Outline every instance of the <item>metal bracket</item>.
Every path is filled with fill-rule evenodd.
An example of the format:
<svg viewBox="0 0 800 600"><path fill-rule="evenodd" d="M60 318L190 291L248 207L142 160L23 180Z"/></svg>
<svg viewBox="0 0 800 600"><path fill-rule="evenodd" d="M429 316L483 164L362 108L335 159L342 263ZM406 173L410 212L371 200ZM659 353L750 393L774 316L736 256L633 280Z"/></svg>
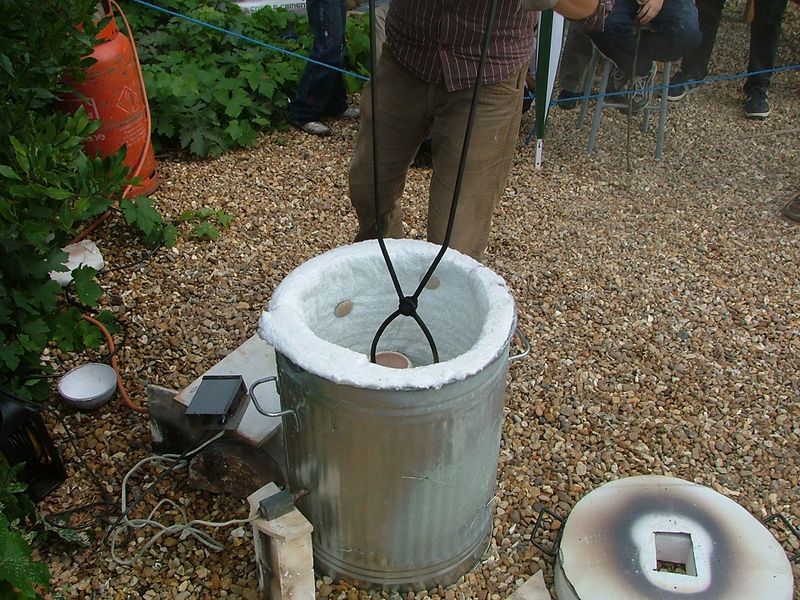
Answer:
<svg viewBox="0 0 800 600"><path fill-rule="evenodd" d="M531 534L531 543L549 557L555 559L558 553L565 520L547 507L542 506L540 510ZM550 546L546 546L537 540L537 536L545 521L545 515L549 516L551 522L557 522L561 524L555 542Z"/></svg>
<svg viewBox="0 0 800 600"><path fill-rule="evenodd" d="M772 530L776 529L778 530L782 529L780 526L776 527L775 522L777 521L792 535L800 542L800 532L782 513L776 513L766 517L762 522L768 529ZM793 553L789 557L790 562L796 563L800 562L800 550Z"/></svg>
<svg viewBox="0 0 800 600"><path fill-rule="evenodd" d="M249 395L252 402L258 412L263 415L269 417L281 417L287 415L292 415L296 432L300 432L300 427L299 420L296 411L292 409L288 409L275 412L265 411L260 405L254 393L256 387L265 383L274 382L279 393L278 385L276 376L271 376L254 381L249 388Z"/></svg>
<svg viewBox="0 0 800 600"><path fill-rule="evenodd" d="M515 327L514 334L520 341L523 346L523 350L519 353L509 356L509 363L512 363L521 360L529 355L531 350L531 345L528 339L519 327Z"/></svg>

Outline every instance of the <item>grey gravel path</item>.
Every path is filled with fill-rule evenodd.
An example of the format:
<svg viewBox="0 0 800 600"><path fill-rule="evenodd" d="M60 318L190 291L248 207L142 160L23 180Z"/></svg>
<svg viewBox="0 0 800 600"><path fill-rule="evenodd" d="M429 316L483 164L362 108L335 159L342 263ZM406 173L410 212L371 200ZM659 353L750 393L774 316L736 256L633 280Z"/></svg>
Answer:
<svg viewBox="0 0 800 600"><path fill-rule="evenodd" d="M665 161L655 164L653 135L632 135L633 173L625 170L625 118L608 113L593 157L583 153L587 133L574 130L575 113L553 109L542 172L533 170L533 147L521 145L495 223L486 262L508 281L518 302L520 324L533 343L532 356L511 369L499 476L494 555L455 587L427 592L430 598L504 598L540 567L551 584L552 568L528 540L538 504L566 514L583 495L610 479L646 473L669 474L707 485L735 499L759 518L777 510L800 521L800 228L779 216L782 205L800 191L800 72L776 75L771 92L774 113L763 123L743 119L739 82L720 83L669 107ZM203 162L163 156L158 204L168 214L208 206L229 212L235 220L216 243L183 239L141 267L104 276L105 304L129 325L129 337L120 359L132 396L142 400L147 382L180 389L248 338L275 287L287 273L309 257L348 242L356 226L347 198L347 170L357 126L337 121L333 138L315 139L295 131L267 136L257 147ZM53 587L65 598L254 598L256 581L249 533L225 531L226 552L211 554L188 541L166 541L133 570L113 566L99 541L83 552L53 547L44 554L53 571ZM115 495L124 472L148 452L149 435L144 421L115 403L94 414L71 418L83 456L97 468ZM242 515L245 507L230 499L209 497L185 488L185 474L178 473L159 486L159 495L182 499L192 516L225 519ZM728 18L722 27L714 69L729 72L743 69L747 34ZM414 169L406 189L408 236L424 237L424 202L429 171ZM103 228L100 241L111 265L126 262L142 253L116 221ZM52 509L97 496L67 449L72 479L47 501ZM779 64L800 63L800 10L789 6ZM335 582L319 580L319 595L350 600L369 596ZM526 115L521 140L531 123Z"/></svg>

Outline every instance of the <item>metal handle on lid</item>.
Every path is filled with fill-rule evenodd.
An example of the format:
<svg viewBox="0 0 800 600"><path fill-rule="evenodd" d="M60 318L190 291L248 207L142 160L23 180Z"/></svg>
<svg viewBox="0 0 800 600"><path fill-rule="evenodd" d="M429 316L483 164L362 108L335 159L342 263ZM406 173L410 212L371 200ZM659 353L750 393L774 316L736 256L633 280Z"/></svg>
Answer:
<svg viewBox="0 0 800 600"><path fill-rule="evenodd" d="M249 395L252 402L258 412L267 417L281 417L287 415L291 415L293 418L296 432L300 430L299 420L296 411L292 409L288 409L275 412L265 411L260 405L254 393L255 389L260 385L271 382L275 382L276 386L276 390L278 389L277 378L276 376L271 376L257 380L249 386Z"/></svg>

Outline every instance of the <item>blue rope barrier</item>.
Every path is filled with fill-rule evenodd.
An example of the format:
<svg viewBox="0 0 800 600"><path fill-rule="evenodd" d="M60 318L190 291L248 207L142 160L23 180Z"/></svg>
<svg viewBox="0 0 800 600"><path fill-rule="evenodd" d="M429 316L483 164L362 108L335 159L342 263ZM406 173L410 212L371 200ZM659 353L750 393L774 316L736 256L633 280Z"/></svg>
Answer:
<svg viewBox="0 0 800 600"><path fill-rule="evenodd" d="M208 28L223 34L238 38L242 40L294 58L300 59L341 73L346 76L352 77L366 81L370 78L363 75L330 65L316 60L309 57L265 42L240 33L229 30L195 18L151 3L144 0L132 0L133 2L149 8L184 20L188 22Z"/></svg>
<svg viewBox="0 0 800 600"><path fill-rule="evenodd" d="M792 71L800 69L800 64L794 64L774 68L709 77L697 80L690 80L679 83L671 83L666 86L670 89L688 84L694 84L698 86L708 85L722 81L728 81L746 78L758 75ZM563 100L551 99L550 106L568 102L597 99L601 97L607 97L626 96L635 92L632 90L621 90L614 92L607 92L604 94L595 94L576 96ZM649 92L660 91L663 85L658 85L645 89Z"/></svg>
<svg viewBox="0 0 800 600"><path fill-rule="evenodd" d="M143 0L131 0L136 3L149 8L216 31L294 58L318 65L322 67L342 73L343 75L367 81L369 78L363 75L327 64L298 53L265 42L212 24ZM794 64L785 66L748 72L744 72L705 78L701 80L693 80L676 84L668 84L669 88L687 84L706 85L722 81L739 79L757 75L789 71L800 69L800 64ZM551 99L550 106L568 102L596 99L602 94L591 94L587 96L577 96L562 100ZM621 90L616 92L608 92L601 95L605 97L625 96L634 92L630 90ZM658 85L648 89L647 91L653 91L660 90L662 86ZM535 99L535 94L525 95L525 99Z"/></svg>
<svg viewBox="0 0 800 600"><path fill-rule="evenodd" d="M708 85L722 81L728 81L746 78L751 76L758 75L792 71L800 69L800 64L793 64L774 68L708 77L698 80L689 80L685 82L675 83L669 83L666 88L670 89L688 84L693 84L699 86ZM633 90L619 90L621 91L576 96L561 100L557 99L551 99L549 106L554 106L561 103L574 102L581 102L585 100L597 99L601 97L623 97L633 93ZM534 124L525 140L525 144L528 144L536 137ZM663 84L645 89L649 92L653 92L663 90ZM535 94L526 96L526 99L535 99Z"/></svg>
<svg viewBox="0 0 800 600"><path fill-rule="evenodd" d="M242 40L288 56L339 72L343 75L366 81L370 78L363 75L327 64L298 53L265 42L212 24L143 0L131 0L136 3L146 7L192 23ZM800 64L794 64L785 66L746 72L711 77L674 84L670 83L667 88L676 87L687 84L694 84L701 86L723 81L740 79L756 75L776 73L800 69ZM553 106L563 103L596 99L602 97L623 97L635 92L631 90L622 90L603 94L594 94L577 96L562 100L556 99L551 99L549 106ZM660 90L662 85L647 88L649 92ZM524 99L530 100L535 99L535 94L527 94Z"/></svg>

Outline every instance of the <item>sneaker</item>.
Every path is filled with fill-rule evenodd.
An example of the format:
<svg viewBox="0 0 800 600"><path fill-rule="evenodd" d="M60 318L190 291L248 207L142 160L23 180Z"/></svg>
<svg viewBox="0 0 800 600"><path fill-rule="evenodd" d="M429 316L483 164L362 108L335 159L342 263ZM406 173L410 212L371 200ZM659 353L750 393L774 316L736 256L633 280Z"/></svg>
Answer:
<svg viewBox="0 0 800 600"><path fill-rule="evenodd" d="M610 74L605 93L611 97L606 101L615 102L627 102L627 95L619 93L623 92L628 81L628 78L622 70L615 65Z"/></svg>
<svg viewBox="0 0 800 600"><path fill-rule="evenodd" d="M331 135L332 131L329 127L322 123L317 121L310 121L303 123L294 123L297 127L309 134L322 137Z"/></svg>
<svg viewBox="0 0 800 600"><path fill-rule="evenodd" d="M639 112L651 102L653 93L655 79L657 68L655 63L651 63L650 71L644 75L634 77L629 86L630 94L629 102L631 111L635 113Z"/></svg>
<svg viewBox="0 0 800 600"><path fill-rule="evenodd" d="M360 108L355 106L348 106L345 110L340 116L346 119L358 119L360 116Z"/></svg>
<svg viewBox="0 0 800 600"><path fill-rule="evenodd" d="M560 108L564 110L571 110L577 108L582 95L581 93L568 90L562 88L557 98L557 103Z"/></svg>
<svg viewBox="0 0 800 600"><path fill-rule="evenodd" d="M767 118L770 113L770 107L767 90L765 88L757 87L746 91L745 109L745 116L750 119L757 119L762 120Z"/></svg>
<svg viewBox="0 0 800 600"><path fill-rule="evenodd" d="M701 82L688 75L681 71L671 78L668 90L668 101L678 101L682 99L688 94L698 90L701 86Z"/></svg>
<svg viewBox="0 0 800 600"><path fill-rule="evenodd" d="M798 195L785 206L782 212L785 217L791 220L796 222L800 222L800 195Z"/></svg>

